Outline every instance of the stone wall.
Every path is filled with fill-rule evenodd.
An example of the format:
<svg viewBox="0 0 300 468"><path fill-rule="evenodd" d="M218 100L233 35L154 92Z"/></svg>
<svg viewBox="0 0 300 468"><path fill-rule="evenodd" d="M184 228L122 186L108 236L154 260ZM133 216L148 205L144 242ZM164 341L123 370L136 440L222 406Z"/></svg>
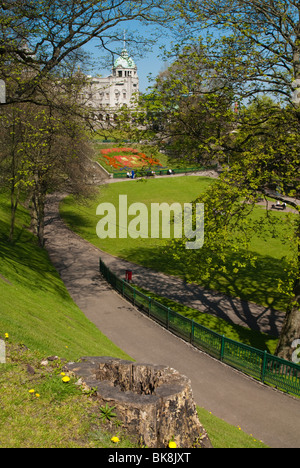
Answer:
<svg viewBox="0 0 300 468"><path fill-rule="evenodd" d="M211 448L212 446L205 430L199 421L189 379L171 368L165 366L141 364L108 357L84 357L77 363L69 363L66 368L84 382L88 387L97 389L97 398L101 407L107 405L114 407L114 411L128 433L137 436L148 448L161 448L168 447L168 443L172 438L176 443L178 448L190 448L195 445L199 447Z"/></svg>

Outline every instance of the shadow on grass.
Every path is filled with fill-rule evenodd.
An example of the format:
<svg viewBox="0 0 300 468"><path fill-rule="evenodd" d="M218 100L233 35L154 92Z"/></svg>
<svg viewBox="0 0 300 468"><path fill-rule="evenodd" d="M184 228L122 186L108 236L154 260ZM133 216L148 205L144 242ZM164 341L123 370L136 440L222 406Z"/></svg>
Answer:
<svg viewBox="0 0 300 468"><path fill-rule="evenodd" d="M158 302L189 319L219 334L231 339L261 350L265 350L271 354L275 352L277 342L277 338L258 331L234 324L228 321L207 313L203 313L198 310L190 308L182 304L173 301L164 297L158 296L148 291L142 290L143 293L152 297Z"/></svg>
<svg viewBox="0 0 300 468"><path fill-rule="evenodd" d="M80 235L82 235L86 238L94 237L94 232L96 228L91 223L91 219L89 213L89 211L94 200L95 199L90 200L90 199L83 201L79 198L78 200L71 196L67 197L68 198L63 199L59 206L60 214L62 218L64 223L73 231ZM74 210L74 203L76 203L76 210Z"/></svg>
<svg viewBox="0 0 300 468"><path fill-rule="evenodd" d="M38 290L54 292L60 295L63 299L67 299L68 295L64 288L61 287L58 274L51 264L47 252L38 246L36 238L25 228L20 228L16 227L14 238L12 242L8 242L9 224L2 221L0 225L0 271L15 285L19 283L31 290L39 289Z"/></svg>
<svg viewBox="0 0 300 468"><path fill-rule="evenodd" d="M135 283L158 295L196 309L194 313L189 310L189 318L195 320L199 310L215 316L231 323L237 324L258 332L262 332L274 337L279 337L282 325L287 301L277 289L279 279L286 283L288 279L285 269L288 268L288 261L275 259L269 256L258 256L255 266L250 265L235 272L233 265L238 258L238 253L227 257L227 273L212 271L209 281L202 278L201 264L197 263L197 255L187 251L173 255L170 248L162 247L152 248L138 248L124 253L127 260L153 270L146 275L136 267L133 278L139 279ZM170 281L159 275L159 272L177 277ZM209 328L209 318L207 314L207 323L201 316L201 323ZM244 335L248 333L241 328L239 333ZM222 333L221 329L218 333Z"/></svg>

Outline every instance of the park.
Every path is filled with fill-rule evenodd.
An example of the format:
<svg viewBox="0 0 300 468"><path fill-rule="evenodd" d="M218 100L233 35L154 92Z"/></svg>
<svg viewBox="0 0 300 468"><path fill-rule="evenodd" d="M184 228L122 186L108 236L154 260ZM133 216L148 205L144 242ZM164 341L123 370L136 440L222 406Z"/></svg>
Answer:
<svg viewBox="0 0 300 468"><path fill-rule="evenodd" d="M231 13L226 1L217 7L214 2L121 2L118 6L100 2L86 2L42 0L34 5L30 1L2 4L0 11L1 28L0 171L0 399L1 403L0 448L102 448L104 454L130 448L129 460L145 461L136 452L142 448L176 449L217 448L295 448L299 446L300 347L299 282L299 130L299 21L295 2L266 2L235 0ZM146 68L157 74L146 85ZM163 61L156 65L155 50Z"/></svg>

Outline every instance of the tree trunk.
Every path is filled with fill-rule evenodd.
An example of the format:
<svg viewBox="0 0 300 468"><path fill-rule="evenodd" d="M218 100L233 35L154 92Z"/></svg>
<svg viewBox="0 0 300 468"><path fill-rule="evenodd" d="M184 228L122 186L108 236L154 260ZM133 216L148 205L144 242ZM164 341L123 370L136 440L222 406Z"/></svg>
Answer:
<svg viewBox="0 0 300 468"><path fill-rule="evenodd" d="M295 289L295 300L297 304L291 308L287 311L281 334L279 340L275 354L280 357L287 360L292 361L292 355L296 347L296 343L293 343L300 338L300 312L299 308L300 298L300 284L298 279Z"/></svg>
<svg viewBox="0 0 300 468"><path fill-rule="evenodd" d="M11 218L10 225L9 242L12 242L13 240L15 227L16 213L18 205L19 199L18 201L18 196L14 197L12 193L11 198Z"/></svg>
<svg viewBox="0 0 300 468"><path fill-rule="evenodd" d="M295 341L300 339L300 222L298 221L297 237L298 247L298 275L295 281L294 288L294 297L293 302L291 306L287 311L281 334L279 340L275 354L284 359L292 361L292 355L295 349L296 345Z"/></svg>
<svg viewBox="0 0 300 468"><path fill-rule="evenodd" d="M44 220L45 216L45 206L46 194L44 191L42 194L41 192L38 202L38 225L37 234L39 245L40 247L44 247L44 241L45 243L44 234L44 228L45 224Z"/></svg>
<svg viewBox="0 0 300 468"><path fill-rule="evenodd" d="M14 234L15 227L16 213L19 202L19 189L16 185L17 181L17 164L18 166L17 157L17 144L15 134L16 136L16 125L14 117L12 118L11 141L11 179L10 190L11 212L10 229L9 238L9 242L12 242Z"/></svg>
<svg viewBox="0 0 300 468"><path fill-rule="evenodd" d="M44 183L42 185L35 188L32 198L31 217L31 226L32 230L38 239L38 243L40 247L44 247L44 225L45 207L46 195L47 191Z"/></svg>
<svg viewBox="0 0 300 468"><path fill-rule="evenodd" d="M14 234L15 227L16 213L18 207L19 201L19 190L15 185L15 175L14 173L12 178L11 185L10 195L11 207L11 214L10 225L9 242L12 242Z"/></svg>

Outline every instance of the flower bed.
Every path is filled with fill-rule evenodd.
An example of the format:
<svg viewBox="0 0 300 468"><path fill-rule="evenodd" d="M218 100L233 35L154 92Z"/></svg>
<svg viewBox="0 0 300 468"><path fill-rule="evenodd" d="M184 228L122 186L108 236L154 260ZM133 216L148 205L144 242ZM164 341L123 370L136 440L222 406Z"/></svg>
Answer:
<svg viewBox="0 0 300 468"><path fill-rule="evenodd" d="M101 160L105 162L107 166L110 166L112 170L124 171L128 171L132 169L139 169L147 167L152 168L162 167L161 163L155 158L151 155L150 157L143 153L133 148L123 147L125 148L110 148L101 150L100 163Z"/></svg>

